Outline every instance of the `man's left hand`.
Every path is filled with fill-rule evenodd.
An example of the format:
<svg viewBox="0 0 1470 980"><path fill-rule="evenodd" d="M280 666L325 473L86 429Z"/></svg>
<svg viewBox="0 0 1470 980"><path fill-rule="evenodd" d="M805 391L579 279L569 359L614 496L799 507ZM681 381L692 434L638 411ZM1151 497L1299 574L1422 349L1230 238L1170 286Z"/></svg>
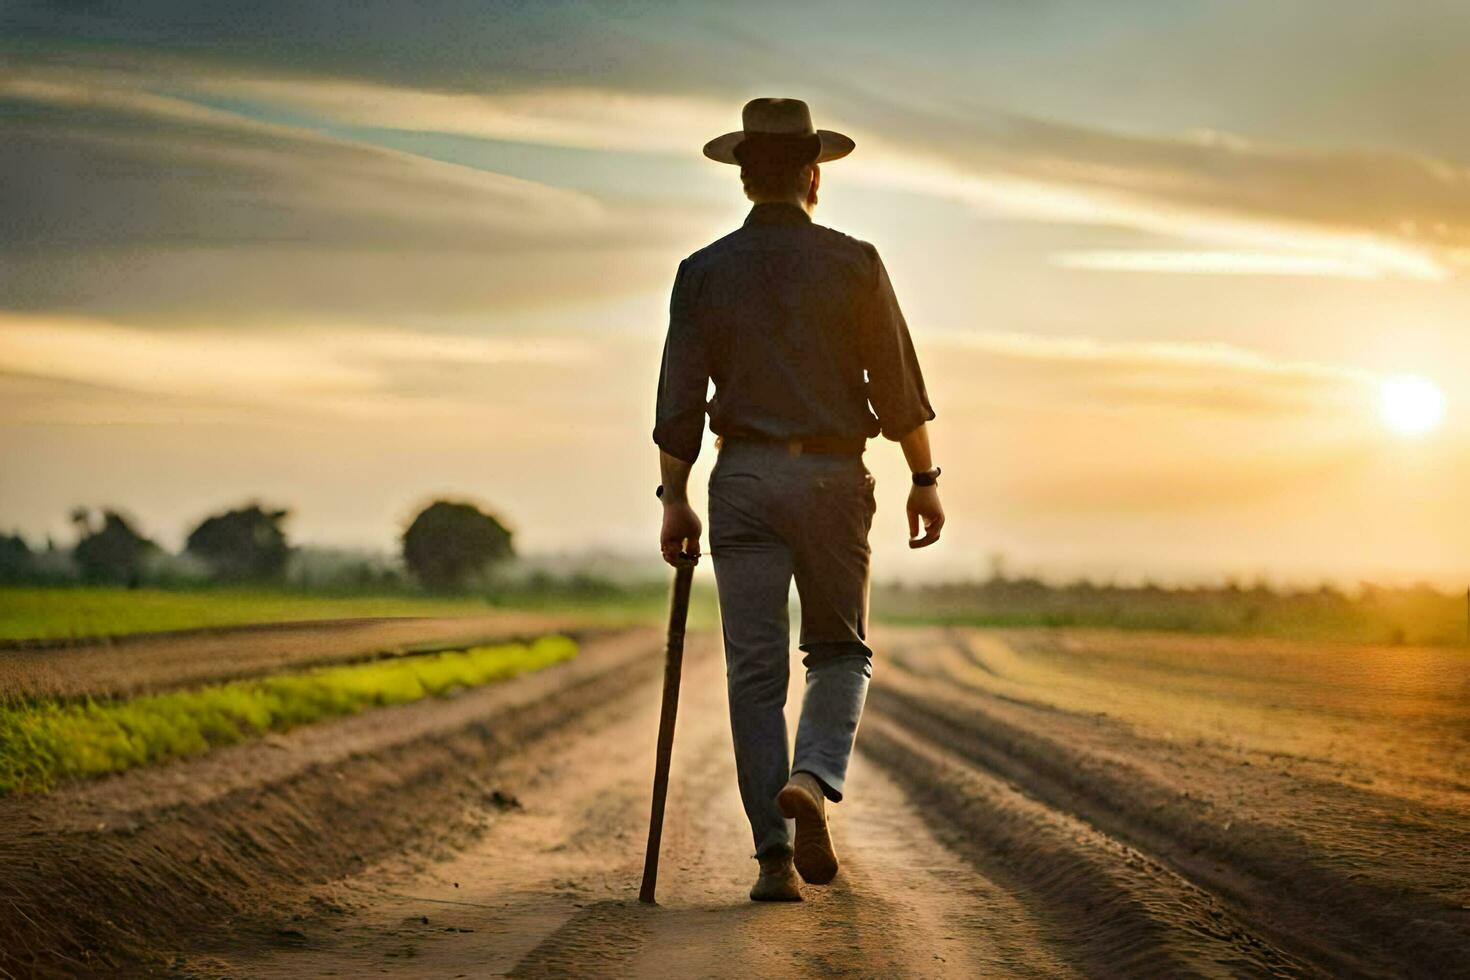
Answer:
<svg viewBox="0 0 1470 980"><path fill-rule="evenodd" d="M932 486L912 486L906 506L909 529L909 547L917 549L929 546L938 541L945 519L937 487ZM919 536L921 522L924 530L923 537Z"/></svg>

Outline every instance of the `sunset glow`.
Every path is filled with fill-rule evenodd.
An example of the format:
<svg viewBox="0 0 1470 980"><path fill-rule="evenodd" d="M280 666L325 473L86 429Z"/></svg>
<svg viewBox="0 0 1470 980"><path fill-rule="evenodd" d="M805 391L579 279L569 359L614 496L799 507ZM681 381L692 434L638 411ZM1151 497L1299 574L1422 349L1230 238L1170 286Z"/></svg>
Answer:
<svg viewBox="0 0 1470 980"><path fill-rule="evenodd" d="M738 125L742 103L757 94L803 97L821 125L851 134L857 151L824 167L815 221L874 244L893 279L938 414L932 434L952 516L943 555L910 555L899 506L908 476L896 447L877 442L867 453L881 500L872 543L880 567L897 578L973 576L996 551L1027 573L1141 580L1383 578L1461 583L1470 544L1461 491L1470 483L1470 433L1449 401L1470 382L1470 158L1454 95L1470 83L1470 64L1444 41L1470 31L1470 8L1457 0L1423 0L1411 15L1328 0L1157 3L951 4L921 20L868 0L852 4L636 7L608 17L565 5L493 5L426 15L387 5L279 19L269 5L181 19L168 6L21 5L0 16L0 110L7 120L0 162L0 455L25 462L0 484L0 528L68 541L70 507L118 505L169 544L191 516L256 495L290 506L299 540L391 550L405 510L428 493L471 495L506 513L526 551L644 553L658 526L650 495L653 398L673 276L682 258L739 226L748 208L736 173L701 157L702 142ZM1384 443L1414 453L1416 506L1383 507L1400 478ZM699 501L714 453L711 439L693 480ZM1251 74L1237 71L1243 49L1258 51ZM750 33L763 16L783 31ZM881 73L862 60L881 45Z"/></svg>
<svg viewBox="0 0 1470 980"><path fill-rule="evenodd" d="M1400 435L1415 437L1427 435L1442 426L1445 410L1445 397L1440 388L1427 378L1410 375L1401 375L1386 379L1381 383L1379 409L1384 424Z"/></svg>

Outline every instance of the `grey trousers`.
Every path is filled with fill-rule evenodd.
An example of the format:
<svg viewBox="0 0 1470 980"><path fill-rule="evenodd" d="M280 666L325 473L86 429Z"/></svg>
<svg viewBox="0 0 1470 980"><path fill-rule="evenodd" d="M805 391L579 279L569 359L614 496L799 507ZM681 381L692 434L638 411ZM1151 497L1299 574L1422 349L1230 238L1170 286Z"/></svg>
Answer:
<svg viewBox="0 0 1470 980"><path fill-rule="evenodd" d="M874 480L859 455L790 454L784 444L730 442L721 449L709 482L709 537L723 626L730 713L739 787L758 856L791 847L791 828L774 801L792 771L805 770L818 778L831 801L841 800L847 767L871 675L871 651L866 642L870 555L868 537L875 508ZM784 711L790 672L788 596L793 577L801 600L800 648L805 655L806 681L793 758L789 753Z"/></svg>

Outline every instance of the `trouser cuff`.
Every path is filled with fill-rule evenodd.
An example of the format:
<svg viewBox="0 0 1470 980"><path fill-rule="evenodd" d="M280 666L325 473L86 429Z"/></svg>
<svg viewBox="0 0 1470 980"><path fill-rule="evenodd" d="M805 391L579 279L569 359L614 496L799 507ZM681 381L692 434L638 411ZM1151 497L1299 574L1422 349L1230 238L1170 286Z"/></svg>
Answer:
<svg viewBox="0 0 1470 980"><path fill-rule="evenodd" d="M796 763L792 769L793 774L798 771L804 771L816 778L822 789L825 797L833 803L841 802L843 796L843 778L839 775L833 775L834 771L829 767L818 764L808 764Z"/></svg>
<svg viewBox="0 0 1470 980"><path fill-rule="evenodd" d="M759 860L779 854L791 855L795 852L789 838L784 837L779 839L771 839L759 846L754 856Z"/></svg>

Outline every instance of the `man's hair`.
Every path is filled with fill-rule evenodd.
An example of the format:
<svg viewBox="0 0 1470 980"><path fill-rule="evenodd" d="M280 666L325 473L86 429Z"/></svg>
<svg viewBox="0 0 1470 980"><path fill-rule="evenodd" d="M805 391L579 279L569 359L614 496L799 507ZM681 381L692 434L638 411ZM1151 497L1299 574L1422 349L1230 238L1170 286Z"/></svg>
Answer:
<svg viewBox="0 0 1470 980"><path fill-rule="evenodd" d="M734 154L741 167L741 179L748 198L782 198L798 194L802 189L804 169L815 161L820 149L820 137L761 137L753 135L743 140L735 149Z"/></svg>

